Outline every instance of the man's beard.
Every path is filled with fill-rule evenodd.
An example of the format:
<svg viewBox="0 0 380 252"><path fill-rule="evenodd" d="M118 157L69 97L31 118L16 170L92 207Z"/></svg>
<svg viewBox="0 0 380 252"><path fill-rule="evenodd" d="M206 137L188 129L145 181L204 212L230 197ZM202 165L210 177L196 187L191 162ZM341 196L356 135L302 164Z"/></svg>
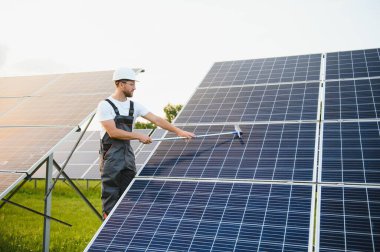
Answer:
<svg viewBox="0 0 380 252"><path fill-rule="evenodd" d="M123 91L123 93L126 98L130 98L133 97L133 93L131 92L129 92Z"/></svg>

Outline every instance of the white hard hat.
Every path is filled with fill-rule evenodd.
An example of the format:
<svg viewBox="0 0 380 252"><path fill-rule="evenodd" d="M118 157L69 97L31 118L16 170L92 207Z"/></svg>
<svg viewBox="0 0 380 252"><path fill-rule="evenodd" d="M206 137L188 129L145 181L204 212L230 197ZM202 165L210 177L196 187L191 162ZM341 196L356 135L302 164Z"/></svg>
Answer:
<svg viewBox="0 0 380 252"><path fill-rule="evenodd" d="M130 68L122 67L117 69L116 69L113 74L113 79L111 80L115 81L125 79L137 81L136 76L136 75L135 71Z"/></svg>

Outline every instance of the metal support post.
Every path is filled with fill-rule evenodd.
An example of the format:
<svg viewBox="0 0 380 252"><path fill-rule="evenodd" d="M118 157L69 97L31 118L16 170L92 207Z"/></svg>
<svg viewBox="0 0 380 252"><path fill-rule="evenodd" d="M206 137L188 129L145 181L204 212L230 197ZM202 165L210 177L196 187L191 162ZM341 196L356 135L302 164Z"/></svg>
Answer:
<svg viewBox="0 0 380 252"><path fill-rule="evenodd" d="M46 176L45 189L45 193L47 193L52 184L53 163L53 154L50 154L47 160L46 165ZM43 240L43 250L44 252L48 252L49 251L50 239L50 219L46 217L44 217L44 221ZM44 210L44 214L48 216L52 215L51 214L52 196L50 193L45 199Z"/></svg>

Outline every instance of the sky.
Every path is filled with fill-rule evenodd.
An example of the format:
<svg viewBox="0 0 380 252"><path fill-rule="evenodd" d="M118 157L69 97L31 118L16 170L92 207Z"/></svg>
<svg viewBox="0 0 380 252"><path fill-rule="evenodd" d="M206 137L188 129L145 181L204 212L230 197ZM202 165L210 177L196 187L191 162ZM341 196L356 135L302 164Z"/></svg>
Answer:
<svg viewBox="0 0 380 252"><path fill-rule="evenodd" d="M105 1L93 0L67 0L63 1L47 0L0 0L0 76L14 76L88 71L111 70L121 66L136 68L144 68L146 72L139 76L139 82L133 99L143 104L155 114L163 115L163 107L167 104L185 104L209 70L214 62L232 60L251 59L361 49L380 48L380 0L374 0L223 0L109 0Z"/></svg>

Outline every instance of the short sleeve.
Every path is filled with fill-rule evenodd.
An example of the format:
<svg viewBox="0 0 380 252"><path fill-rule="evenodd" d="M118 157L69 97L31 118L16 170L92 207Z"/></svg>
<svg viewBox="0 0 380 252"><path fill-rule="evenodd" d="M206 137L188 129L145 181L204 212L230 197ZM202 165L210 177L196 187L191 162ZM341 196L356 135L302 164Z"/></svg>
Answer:
<svg viewBox="0 0 380 252"><path fill-rule="evenodd" d="M146 107L141 104L137 102L134 102L135 106L136 114L137 118L139 116L143 116L147 115L150 111L150 110L146 108Z"/></svg>
<svg viewBox="0 0 380 252"><path fill-rule="evenodd" d="M112 107L105 101L101 101L98 105L97 110L97 115L98 121L102 122L100 121L112 120L115 118L115 114Z"/></svg>

